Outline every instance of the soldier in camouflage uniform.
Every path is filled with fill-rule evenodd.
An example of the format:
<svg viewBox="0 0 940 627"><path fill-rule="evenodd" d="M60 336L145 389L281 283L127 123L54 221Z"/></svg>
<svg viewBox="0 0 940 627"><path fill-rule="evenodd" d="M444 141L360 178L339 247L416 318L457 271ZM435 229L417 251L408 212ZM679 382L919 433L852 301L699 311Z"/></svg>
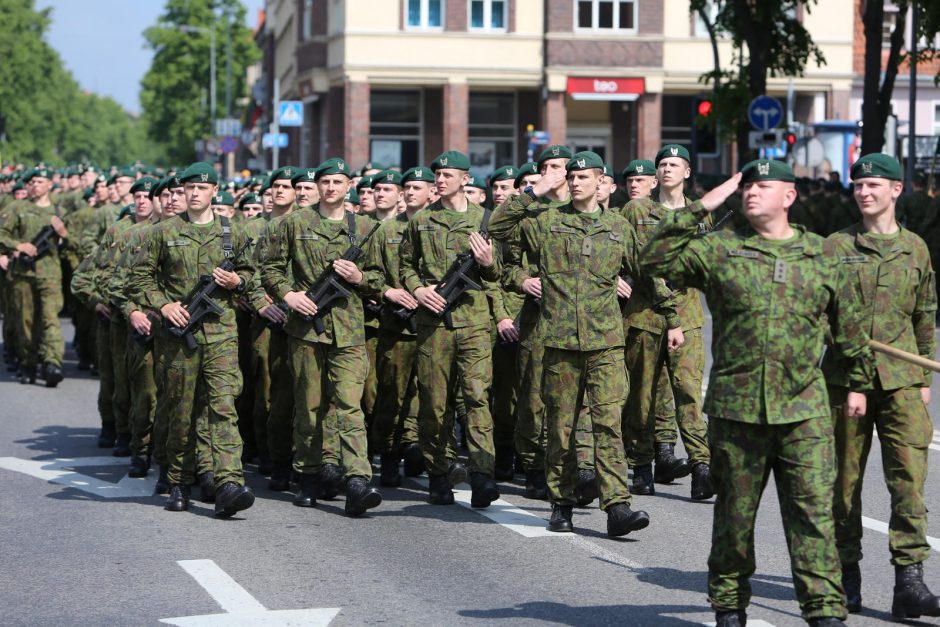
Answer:
<svg viewBox="0 0 940 627"><path fill-rule="evenodd" d="M324 464L326 449L324 426L327 416L332 416L345 470L346 490L345 513L350 516L358 516L382 503L381 494L369 485L372 473L361 399L368 366L364 343L362 298L376 297L369 287L375 284L354 262L340 258L351 245L357 244L369 233L371 220L345 212L344 203L350 177L345 161L331 158L317 168L315 175L321 201L313 207L295 212L278 222L276 231L268 241L262 275L264 289L277 300L282 300L292 309L284 328L288 335L291 371L295 386L294 441L294 470L300 474L300 488L293 502L298 506L315 507L325 465L336 466L335 462ZM318 335L313 322L318 306L305 294L329 266L354 289L349 298L340 301L321 315L324 332ZM368 258L359 262L368 267Z"/></svg>
<svg viewBox="0 0 940 627"><path fill-rule="evenodd" d="M249 257L235 260L234 271L225 271L218 265L242 246L244 236L232 230L227 220L213 215L210 204L218 188L218 176L211 164L195 163L178 176L186 191L187 212L160 224L151 230L148 240L131 272L130 295L140 306L159 312L166 325L185 327L190 316L182 302L202 274L211 275L218 288L212 297L224 312L219 316L210 315L194 333L196 348L190 348L184 340L165 332L155 336L155 351L163 364L165 406L168 429L166 450L169 463L168 476L171 487L165 510L182 511L188 509L190 485L196 477L196 427L201 411L207 415L215 485L215 512L217 517L229 517L253 505L254 495L244 484L241 461L242 443L238 433L234 401L243 383L237 365L237 341L233 300L235 295L244 292L254 270Z"/></svg>
<svg viewBox="0 0 940 627"><path fill-rule="evenodd" d="M635 231L622 217L597 205L597 187L605 165L594 152L575 153L566 168L571 201L555 209L533 213L526 212L527 206L550 190L556 188L564 175L560 170L546 170L538 183L520 195L521 203L506 203L496 211L490 230L496 238L520 237L528 250L537 251L538 275L541 279L540 329L545 345L543 387L547 443L545 463L548 487L553 509L548 529L558 532L572 532L572 508L575 503L577 458L574 448L576 420L589 417L594 436L595 464L602 508L608 513L608 534L614 538L647 527L650 519L646 512L631 510L620 424L628 387L623 359L623 327L620 321L618 298L627 296L628 284L619 276L622 272L639 277ZM582 404L590 410L581 415Z"/></svg>
<svg viewBox="0 0 940 627"><path fill-rule="evenodd" d="M891 498L889 545L896 574L892 614L895 619L940 616L940 597L932 594L923 581L923 561L930 557L924 489L933 427L926 408L930 401L931 372L879 353L875 355L877 369L873 389L867 393L866 412L862 417L846 417L845 407L850 406L849 377L828 353L823 365L829 387L835 431L837 469L834 509L836 535L849 612L861 612L862 481L875 427L881 448L885 479ZM856 301L861 303L865 330L872 339L932 359L936 349L935 332L936 301L935 278L927 248L921 238L896 224L895 203L902 190L902 170L896 159L882 153L871 153L854 162L851 170L855 198L862 215L862 222L832 235L828 239L840 261Z"/></svg>
<svg viewBox="0 0 940 627"><path fill-rule="evenodd" d="M21 383L34 383L37 375L37 361L41 366L47 387L56 387L63 377L61 368L64 346L58 315L63 303L61 266L59 256L59 240L68 237L67 230L49 196L52 184L53 171L41 165L29 172L24 179L30 187L30 200L11 204L5 208L6 217L0 229L0 249L10 255L10 274L15 313L13 317L16 328ZM53 229L48 252L37 258L37 248L32 242L47 225Z"/></svg>
<svg viewBox="0 0 940 627"><path fill-rule="evenodd" d="M846 366L851 390L857 391L870 388L873 362L856 304L846 289L833 253L819 237L787 224L787 210L796 197L791 168L780 162L759 159L688 207L672 211L664 217L643 253L642 266L649 274L663 278L679 289L690 286L703 291L714 318L713 364L705 406L708 416L713 478L717 491L709 569L708 593L719 626L744 625L751 594L749 580L755 569L754 524L760 499L772 469L775 477L796 592L804 619L815 625L841 624L846 615L831 507L835 475L833 433L825 382L818 365L827 317L836 355ZM744 180L744 214L750 226L698 236L700 222L729 197ZM850 416L864 415L864 401L851 407Z"/></svg>
<svg viewBox="0 0 940 627"><path fill-rule="evenodd" d="M471 476L471 506L485 508L500 496L493 477L495 456L493 445L493 423L488 404L488 394L492 380L492 358L490 344L490 316L487 298L483 292L472 290L464 293L450 312L452 324L446 324L441 314L447 303L435 289L459 254L471 252L476 263L470 272L470 279L495 282L500 278L500 262L493 255L493 245L477 231L486 226L484 209L466 200L464 187L469 180L470 160L460 152L450 151L438 156L431 165L440 199L415 215L408 223L399 248L401 283L413 296L420 306L417 310L417 358L419 401L419 435L429 475L429 502L443 505L455 503L451 488L462 473L454 460L448 459L447 446L454 428L452 416L447 412L449 393L459 385L467 415L467 437Z"/></svg>

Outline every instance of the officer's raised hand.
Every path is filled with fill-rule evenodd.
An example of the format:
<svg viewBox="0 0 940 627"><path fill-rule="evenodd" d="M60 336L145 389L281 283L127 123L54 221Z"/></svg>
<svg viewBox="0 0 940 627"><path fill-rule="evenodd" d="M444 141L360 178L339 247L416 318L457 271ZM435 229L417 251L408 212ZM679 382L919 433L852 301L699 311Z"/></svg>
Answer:
<svg viewBox="0 0 940 627"><path fill-rule="evenodd" d="M722 206L727 199L736 191L740 184L743 174L739 171L726 181L709 191L701 198L701 202L704 208L710 212Z"/></svg>
<svg viewBox="0 0 940 627"><path fill-rule="evenodd" d="M532 187L532 193L539 197L546 195L549 192L559 187L566 177L566 171L563 169L548 169Z"/></svg>

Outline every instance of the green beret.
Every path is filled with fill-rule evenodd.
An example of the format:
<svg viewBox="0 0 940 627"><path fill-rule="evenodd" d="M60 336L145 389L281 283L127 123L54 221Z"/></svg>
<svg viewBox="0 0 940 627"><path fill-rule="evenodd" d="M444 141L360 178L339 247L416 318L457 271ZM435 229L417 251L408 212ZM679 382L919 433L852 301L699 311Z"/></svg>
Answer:
<svg viewBox="0 0 940 627"><path fill-rule="evenodd" d="M497 181L510 180L514 180L518 173L516 166L504 166L495 170L491 175L489 179L490 185Z"/></svg>
<svg viewBox="0 0 940 627"><path fill-rule="evenodd" d="M429 167L419 166L406 170L402 176L402 184L412 181L425 182L433 185L435 178Z"/></svg>
<svg viewBox="0 0 940 627"><path fill-rule="evenodd" d="M613 171L614 172L613 168L610 164L606 163L604 163L603 171L603 175L609 177L613 179L614 177Z"/></svg>
<svg viewBox="0 0 940 627"><path fill-rule="evenodd" d="M517 174L513 184L517 188L521 187L523 177L532 174L538 174L538 168L536 162L530 162L525 163L517 169Z"/></svg>
<svg viewBox="0 0 940 627"><path fill-rule="evenodd" d="M263 177L260 184L261 186L257 194L262 195L271 188L271 181L270 177Z"/></svg>
<svg viewBox="0 0 940 627"><path fill-rule="evenodd" d="M159 182L157 179L150 177L143 177L136 180L130 189L130 193L134 194L138 192L147 192L149 194Z"/></svg>
<svg viewBox="0 0 940 627"><path fill-rule="evenodd" d="M367 176L362 176L359 181L354 188L358 191L357 192L365 188L371 189L372 187L374 177L371 175Z"/></svg>
<svg viewBox="0 0 940 627"><path fill-rule="evenodd" d="M439 169L453 169L469 171L471 166L469 158L461 152L453 150L443 153L433 160L431 164L431 169L435 172Z"/></svg>
<svg viewBox="0 0 940 627"><path fill-rule="evenodd" d="M95 195L95 191L93 187L89 187L84 190L83 195L82 195L84 200L86 200L86 201L90 199Z"/></svg>
<svg viewBox="0 0 940 627"><path fill-rule="evenodd" d="M305 169L299 169L291 179L292 184L295 186L299 183L314 183L316 180L316 168L307 168Z"/></svg>
<svg viewBox="0 0 940 627"><path fill-rule="evenodd" d="M166 177L165 187L168 189L173 189L183 187L183 182L180 177L181 173Z"/></svg>
<svg viewBox="0 0 940 627"><path fill-rule="evenodd" d="M481 190L486 191L487 187L483 178L479 176L470 176L468 181L464 187L476 188Z"/></svg>
<svg viewBox="0 0 940 627"><path fill-rule="evenodd" d="M883 153L870 153L857 160L851 167L850 176L853 181L863 178L871 177L884 178L898 181L903 180L902 170L899 163L895 158Z"/></svg>
<svg viewBox="0 0 940 627"><path fill-rule="evenodd" d="M544 149L540 154L537 161L537 169L540 170L543 163L548 160L561 158L568 159L572 159L572 152L567 146L561 145L553 145Z"/></svg>
<svg viewBox="0 0 940 627"><path fill-rule="evenodd" d="M12 189L13 192L17 191L22 190L24 189L24 185L22 181L17 181L14 185Z"/></svg>
<svg viewBox="0 0 940 627"><path fill-rule="evenodd" d="M352 188L347 191L344 201L356 205L360 205L360 200L359 195L357 189Z"/></svg>
<svg viewBox="0 0 940 627"><path fill-rule="evenodd" d="M762 180L767 181L775 181L794 182L795 178L791 167L787 164L781 161L769 159L758 159L750 162L744 165L741 170L743 175L741 183L745 183Z"/></svg>
<svg viewBox="0 0 940 627"><path fill-rule="evenodd" d="M199 182L217 184L219 180L218 174L213 166L206 162L196 162L187 167L183 172L178 175L178 179L183 183L192 182Z"/></svg>
<svg viewBox="0 0 940 627"><path fill-rule="evenodd" d="M656 155L655 160L656 167L662 159L672 157L680 157L690 163L691 159L688 151L684 146L677 144L669 144L662 147Z"/></svg>
<svg viewBox="0 0 940 627"><path fill-rule="evenodd" d="M227 191L222 190L217 194L212 197L211 205L234 206L235 204L235 200L233 196Z"/></svg>
<svg viewBox="0 0 940 627"><path fill-rule="evenodd" d="M322 176L327 175L340 174L345 176L348 178L352 178L347 165L344 160L340 158L330 158L319 165L316 169L315 180L319 180Z"/></svg>
<svg viewBox="0 0 940 627"><path fill-rule="evenodd" d="M372 175L372 187L379 183L396 185L400 187L403 185L401 173L394 170L387 169Z"/></svg>
<svg viewBox="0 0 940 627"><path fill-rule="evenodd" d="M122 177L129 178L136 178L137 173L134 168L130 167L125 167L117 170L114 175L115 180Z"/></svg>
<svg viewBox="0 0 940 627"><path fill-rule="evenodd" d="M28 171L26 175L23 177L23 181L27 182L35 177L41 177L51 179L54 175L54 171L49 167L41 164Z"/></svg>
<svg viewBox="0 0 940 627"><path fill-rule="evenodd" d="M133 203L130 203L122 208L118 216L117 220L121 220L125 217L132 215L135 207Z"/></svg>
<svg viewBox="0 0 940 627"><path fill-rule="evenodd" d="M158 196L167 188L168 178L165 177L160 179L156 185L151 189L150 194L150 198L152 199Z"/></svg>
<svg viewBox="0 0 940 627"><path fill-rule="evenodd" d="M381 171L387 169L386 166L379 163L371 161L362 166L359 172L363 173L369 170L377 170Z"/></svg>
<svg viewBox="0 0 940 627"><path fill-rule="evenodd" d="M568 172L580 170L593 169L604 169L605 165L602 158L596 153L591 151L584 151L574 154L567 163L566 168Z"/></svg>
<svg viewBox="0 0 940 627"><path fill-rule="evenodd" d="M285 165L273 171L270 177L271 182L284 179L292 181L293 177L299 173L300 169L295 166Z"/></svg>
<svg viewBox="0 0 940 627"><path fill-rule="evenodd" d="M624 180L637 176L655 176L656 167L652 161L648 160L632 160L622 172L621 175Z"/></svg>
<svg viewBox="0 0 940 627"><path fill-rule="evenodd" d="M262 205L262 199L257 194L253 193L246 193L238 202L238 209L244 210L247 205Z"/></svg>

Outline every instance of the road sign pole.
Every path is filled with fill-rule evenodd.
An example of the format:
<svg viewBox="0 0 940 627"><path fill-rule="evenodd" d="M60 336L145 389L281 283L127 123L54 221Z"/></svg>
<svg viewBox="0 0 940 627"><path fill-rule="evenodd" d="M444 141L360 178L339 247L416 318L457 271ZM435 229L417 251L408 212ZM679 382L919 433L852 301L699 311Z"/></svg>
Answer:
<svg viewBox="0 0 940 627"><path fill-rule="evenodd" d="M280 106L280 83L279 78L275 78L274 82L273 93L272 122L270 132L274 133L275 135L279 133L278 114ZM272 156L272 170L276 170L279 166L279 146L277 141L275 141Z"/></svg>

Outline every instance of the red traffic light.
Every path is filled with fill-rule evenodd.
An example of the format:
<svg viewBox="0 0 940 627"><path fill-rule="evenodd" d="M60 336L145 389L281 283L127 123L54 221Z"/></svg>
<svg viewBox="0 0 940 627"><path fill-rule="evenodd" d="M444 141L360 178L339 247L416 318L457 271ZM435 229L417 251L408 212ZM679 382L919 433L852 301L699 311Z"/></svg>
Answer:
<svg viewBox="0 0 940 627"><path fill-rule="evenodd" d="M700 116L705 117L709 116L712 111L712 104L710 100L703 100L698 103L697 111Z"/></svg>
<svg viewBox="0 0 940 627"><path fill-rule="evenodd" d="M786 134L786 142L789 146L793 146L797 140L796 135L796 134L791 132Z"/></svg>

